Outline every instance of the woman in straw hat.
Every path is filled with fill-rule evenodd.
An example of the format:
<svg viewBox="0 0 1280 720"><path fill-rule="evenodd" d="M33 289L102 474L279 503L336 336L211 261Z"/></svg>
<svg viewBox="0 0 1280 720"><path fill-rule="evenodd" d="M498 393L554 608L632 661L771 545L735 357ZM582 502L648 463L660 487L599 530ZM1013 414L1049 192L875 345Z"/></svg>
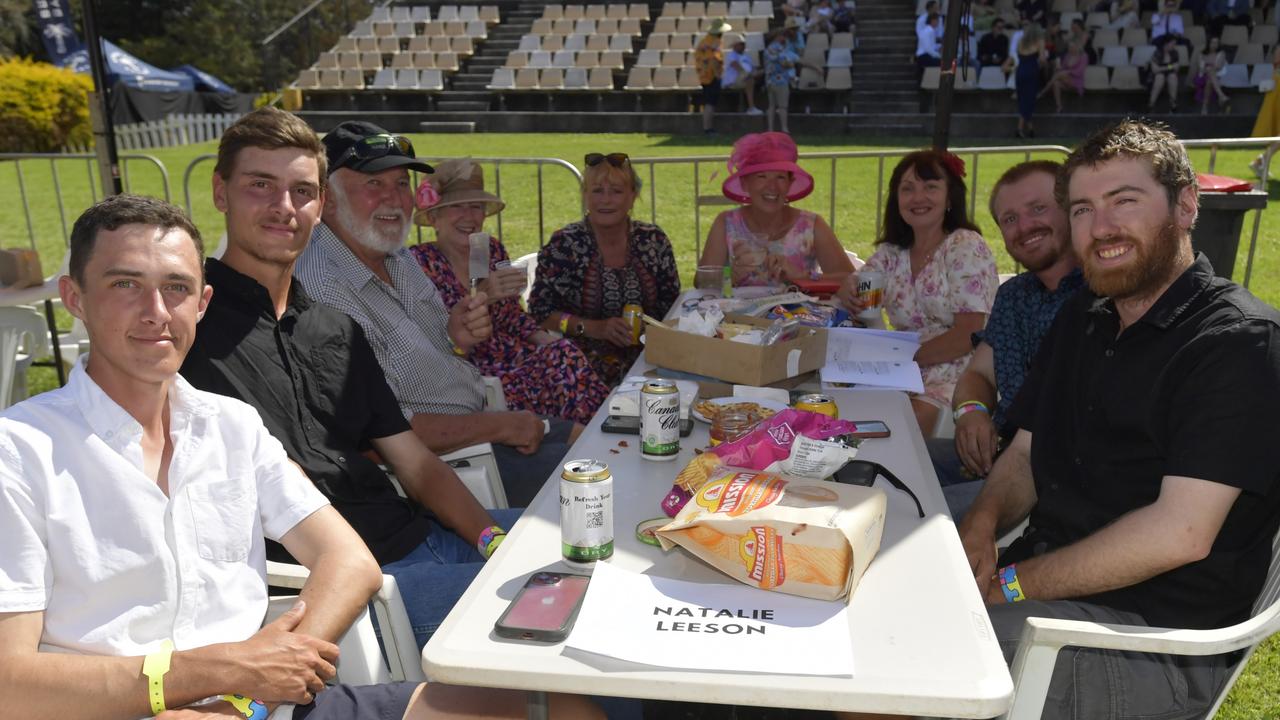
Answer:
<svg viewBox="0 0 1280 720"><path fill-rule="evenodd" d="M731 266L734 286L783 284L825 276L840 280L854 269L851 261L827 223L815 213L794 208L789 204L810 194L814 185L813 178L795 163L798 156L794 141L784 133L768 132L744 136L735 143L729 162L730 175L723 184L723 194L743 206L719 214L710 229L699 266Z"/></svg>
<svg viewBox="0 0 1280 720"><path fill-rule="evenodd" d="M586 424L610 393L578 346L543 330L519 306L519 293L523 290L526 274L521 268L497 269L497 265L509 259L505 248L497 239L489 237L490 276L480 286L490 298L493 337L475 347L467 357L482 373L500 378L508 407ZM502 211L504 202L484 189L482 166L464 158L440 162L419 188L414 222L434 228L436 240L409 248L450 308L468 295L469 235L481 232L486 217Z"/></svg>
<svg viewBox="0 0 1280 720"><path fill-rule="evenodd" d="M972 334L982 330L997 292L998 278L994 259L978 229L967 216L964 161L952 153L926 150L910 153L902 159L891 174L883 228L874 254L867 260L864 270L877 271L884 275L883 304L894 329L919 332L922 343L914 358L921 367L924 393L912 396L912 407L925 438L931 436L940 411L949 411L955 385L973 353ZM848 278L836 296L849 310L861 314L867 304L856 295L857 274Z"/></svg>
<svg viewBox="0 0 1280 720"><path fill-rule="evenodd" d="M588 212L585 218L557 230L539 253L537 274L529 299L529 313L547 328L572 338L585 351L605 383L615 385L640 354L641 346L634 341L631 324L622 317L624 305L637 304L650 316L663 317L680 294L680 282L671 244L664 232L655 225L631 219L630 213L642 184L626 153L586 154L583 176L583 200Z"/></svg>

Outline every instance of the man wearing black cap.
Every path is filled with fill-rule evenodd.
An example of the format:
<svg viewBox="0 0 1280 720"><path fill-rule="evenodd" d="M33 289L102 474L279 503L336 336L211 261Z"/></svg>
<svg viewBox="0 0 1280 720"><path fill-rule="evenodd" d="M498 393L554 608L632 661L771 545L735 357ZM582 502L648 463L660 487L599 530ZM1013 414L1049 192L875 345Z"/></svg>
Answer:
<svg viewBox="0 0 1280 720"><path fill-rule="evenodd" d="M196 388L241 399L257 409L269 431L367 544L384 572L396 576L419 644L424 645L503 538L518 511L485 512L451 469L427 448L411 430L362 331L349 317L311 300L306 289L292 278L294 263L309 240L324 203L326 155L318 137L301 119L280 110L265 108L245 116L222 135L213 179L214 203L225 216L228 242L224 257L206 262L206 276L215 293L180 372ZM409 499L400 497L385 472L362 453L371 447L391 466ZM268 555L280 560L280 547L268 548Z"/></svg>
<svg viewBox="0 0 1280 720"><path fill-rule="evenodd" d="M363 329L405 414L419 438L437 453L481 443L493 443L508 500L512 506L526 506L563 459L574 424L560 419L546 421L527 411L485 411L484 379L466 357L473 346L489 337L491 330L483 292L455 305L450 313L431 281L404 245L412 226L414 191L408 168L430 173L430 166L415 158L410 142L366 121L347 121L323 138L329 164L328 199L310 244L298 261L296 273L317 300L353 318Z"/></svg>

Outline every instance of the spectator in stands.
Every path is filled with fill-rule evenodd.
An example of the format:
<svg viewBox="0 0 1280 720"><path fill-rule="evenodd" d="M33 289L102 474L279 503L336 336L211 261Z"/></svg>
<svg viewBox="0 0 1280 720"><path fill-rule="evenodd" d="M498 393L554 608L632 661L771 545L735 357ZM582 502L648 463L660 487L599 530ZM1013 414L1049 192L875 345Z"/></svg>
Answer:
<svg viewBox="0 0 1280 720"><path fill-rule="evenodd" d="M1089 63L1083 48L1079 42L1072 42L1069 46L1067 52L1055 62L1055 70L1047 84L1040 92L1037 97L1042 97L1051 91L1055 101L1056 112L1062 113L1063 108L1061 94L1064 88L1075 91L1081 97L1084 92L1084 81L1085 69Z"/></svg>
<svg viewBox="0 0 1280 720"><path fill-rule="evenodd" d="M915 28L917 37L923 28L927 25L931 14L940 14L940 9L937 0L928 0L925 4L923 11L917 17L915 21Z"/></svg>
<svg viewBox="0 0 1280 720"><path fill-rule="evenodd" d="M721 79L722 88L732 90L741 90L744 94L747 106L747 115L759 115L764 113L754 105L754 89L757 79L761 74L756 68L746 50L745 37L740 33L725 33L722 39L729 50L724 57L724 67Z"/></svg>
<svg viewBox="0 0 1280 720"><path fill-rule="evenodd" d="M251 406L194 388L177 373L210 301L211 287L204 280L200 234L182 210L160 200L118 194L96 204L76 219L70 239L70 274L59 279L63 306L84 324L94 349L77 363L66 386L24 401L0 415L0 539L9 550L0 554L0 691L12 717L68 718L266 718L273 710L310 720L439 717L433 706L455 706L485 716L525 717L523 693L408 683L324 687L334 676L338 641L382 583L379 567L360 538L299 470ZM297 601L283 616L263 626L268 609L264 540L278 540L311 571ZM296 185L263 176L259 190L281 212L319 203L321 188L313 157L308 177ZM556 698L576 704L552 712L587 712L578 698ZM285 241L279 226L260 230Z"/></svg>
<svg viewBox="0 0 1280 720"><path fill-rule="evenodd" d="M213 204L225 215L228 244L223 258L206 261L207 279L217 290L181 368L182 376L196 388L236 398L253 406L289 456L361 536L385 572L397 578L419 646L424 645L481 568L492 544L517 517L516 511L486 512L456 476L413 432L361 328L346 315L313 301L301 283L293 280L294 265L320 217L327 160L323 146L308 125L293 115L268 107L245 116L222 135L213 180ZM400 497L384 470L362 453L371 447L394 472L408 499ZM408 155L384 154L361 162L418 162ZM486 326L459 331L459 343L471 346ZM267 551L272 560L287 560L274 545Z"/></svg>
<svg viewBox="0 0 1280 720"><path fill-rule="evenodd" d="M1088 64L1094 64L1097 60L1097 56L1092 43L1092 34L1086 27L1083 20L1079 18L1076 18L1071 21L1070 28L1066 35L1066 47L1069 48L1072 43L1078 43L1086 57Z"/></svg>
<svg viewBox="0 0 1280 720"><path fill-rule="evenodd" d="M994 24L999 18L999 14L994 5L994 0L977 0L972 6L971 10L974 20L974 27L976 32L981 33L985 33L990 31Z"/></svg>
<svg viewBox="0 0 1280 720"><path fill-rule="evenodd" d="M719 214L710 228L699 265L731 266L733 286L783 285L822 276L841 281L854 267L828 224L818 214L793 208L790 204L808 195L813 190L813 178L796 164L798 153L794 141L785 133L767 132L746 135L735 143L729 162L733 173L723 182L723 195L743 205Z"/></svg>
<svg viewBox="0 0 1280 720"><path fill-rule="evenodd" d="M1221 87L1219 76L1224 70L1227 64L1226 54L1221 46L1219 37L1210 37L1199 61L1196 75L1193 81L1195 92L1195 101L1200 104L1202 116L1207 114L1210 100L1216 97L1221 112L1230 113L1230 100Z"/></svg>
<svg viewBox="0 0 1280 720"><path fill-rule="evenodd" d="M1251 137L1272 137L1280 135L1280 43L1273 48L1273 55L1272 62L1273 66L1272 87L1265 95L1251 133ZM1251 165L1255 173L1261 175L1261 155Z"/></svg>
<svg viewBox="0 0 1280 720"><path fill-rule="evenodd" d="M989 473L997 456L1017 430L1008 421L1008 414L1044 335L1048 332L1062 304L1084 284L1072 246L1069 219L1054 197L1055 178L1060 164L1051 160L1022 162L1006 171L993 187L989 207L1010 256L1025 271L1000 285L986 327L974 335L974 354L955 387L950 407L954 409L955 438L933 438L926 444L953 517L958 523L982 485L978 481Z"/></svg>
<svg viewBox="0 0 1280 720"><path fill-rule="evenodd" d="M1016 3L1015 7L1020 17L1024 22L1029 21L1043 27L1047 26L1049 20L1048 5L1047 0L1020 0Z"/></svg>
<svg viewBox="0 0 1280 720"><path fill-rule="evenodd" d="M934 12L927 19L926 24L917 32L916 64L920 68L941 66L941 16Z"/></svg>
<svg viewBox="0 0 1280 720"><path fill-rule="evenodd" d="M807 18L808 14L808 0L787 0L781 6L781 10L784 16L788 18L792 17Z"/></svg>
<svg viewBox="0 0 1280 720"><path fill-rule="evenodd" d="M774 130L775 116L782 132L788 133L788 114L790 89L797 76L796 68L803 65L799 53L792 48L787 34L795 32L795 27L774 31L764 52L765 87L767 96L767 126L770 131Z"/></svg>
<svg viewBox="0 0 1280 720"><path fill-rule="evenodd" d="M698 42L694 52L694 62L702 89L701 96L701 105L703 129L705 134L714 134L714 112L719 99L723 69L723 56L721 44L722 35L732 27L722 19L717 19L712 22L707 34Z"/></svg>
<svg viewBox="0 0 1280 720"><path fill-rule="evenodd" d="M1191 45L1190 40L1185 37L1185 30L1183 20L1178 9L1178 0L1164 0L1161 10L1152 16L1151 21L1150 43L1160 48L1163 38L1168 37L1186 48L1190 53Z"/></svg>
<svg viewBox="0 0 1280 720"><path fill-rule="evenodd" d="M1253 22L1249 0L1209 0L1206 10L1208 29L1210 35L1219 36L1226 25L1241 25L1252 28Z"/></svg>
<svg viewBox="0 0 1280 720"><path fill-rule="evenodd" d="M1110 0L1110 2L1105 2L1101 4L1108 7L1110 21L1107 27L1114 30L1122 30L1126 28L1139 26L1139 6L1137 0Z"/></svg>
<svg viewBox="0 0 1280 720"><path fill-rule="evenodd" d="M1041 78L1041 69L1047 61L1047 54L1039 26L1031 23L1024 30L1016 46L1015 92L1017 99L1019 117L1016 135L1020 138L1034 137L1033 117L1035 104L1039 93Z"/></svg>
<svg viewBox="0 0 1280 720"><path fill-rule="evenodd" d="M932 150L912 152L900 161L891 175L884 224L876 249L864 268L885 273L884 307L894 329L919 332L923 342L914 359L921 366L925 393L911 396L912 408L924 437L931 437L940 412L949 408L955 385L973 353L972 334L982 329L993 302L998 284L995 262L977 227L968 219L964 162L954 154ZM853 273L843 284L836 297L852 312L861 312L865 307L856 294L857 273Z"/></svg>
<svg viewBox="0 0 1280 720"><path fill-rule="evenodd" d="M1005 31L1006 27L1003 19L997 17L991 26L990 30L978 41L978 60L980 66L1003 66L1009 57L1009 38Z"/></svg>
<svg viewBox="0 0 1280 720"><path fill-rule="evenodd" d="M834 31L838 33L851 32L856 24L856 4L854 0L837 0L834 9L832 20L832 24Z"/></svg>
<svg viewBox="0 0 1280 720"><path fill-rule="evenodd" d="M1153 112L1157 101L1162 91L1167 88L1170 106L1170 112L1176 112L1179 88L1178 81L1178 71L1179 67L1178 56L1174 50L1175 38L1165 35L1157 45L1156 53L1151 57L1149 68L1152 83L1147 106L1147 112Z"/></svg>
<svg viewBox="0 0 1280 720"><path fill-rule="evenodd" d="M590 153L584 159L583 200L587 210L586 218L557 230L538 254L537 275L528 301L529 313L545 328L573 339L592 361L598 375L609 385L617 385L643 348L633 341L631 323L622 317L624 305L639 304L649 316L663 317L680 293L680 280L671 243L659 226L632 219L630 213L642 184L626 153Z"/></svg>
<svg viewBox="0 0 1280 720"><path fill-rule="evenodd" d="M509 262L507 251L499 239L489 236L487 251L491 270L488 278L479 284L478 290L487 296L494 330L490 338L474 346L467 359L485 375L499 377L508 409L531 411L541 416L555 417L586 425L610 392L597 375L586 357L574 342L545 331L520 307L520 295L528 278L524 268L500 268L498 263ZM452 159L436 164L434 173L423 180L417 194L415 222L435 228L435 242L416 245L409 249L436 287L445 306L451 309L469 297L469 236L482 232L485 217L502 211L504 202L485 190L482 166L468 159Z"/></svg>
<svg viewBox="0 0 1280 720"><path fill-rule="evenodd" d="M813 32L831 34L834 30L833 20L834 18L834 10L832 6L831 0L817 0L810 12L806 28L807 32Z"/></svg>

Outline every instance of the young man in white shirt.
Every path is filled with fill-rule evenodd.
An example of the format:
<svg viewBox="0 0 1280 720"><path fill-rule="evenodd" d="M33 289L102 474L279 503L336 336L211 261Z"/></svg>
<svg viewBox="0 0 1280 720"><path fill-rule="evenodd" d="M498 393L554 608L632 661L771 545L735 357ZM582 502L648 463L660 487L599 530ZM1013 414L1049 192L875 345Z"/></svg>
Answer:
<svg viewBox="0 0 1280 720"><path fill-rule="evenodd" d="M239 401L193 389L177 373L214 290L204 282L200 235L181 209L159 200L122 194L99 202L77 219L71 237L69 276L59 279L62 302L86 326L93 352L73 369L68 386L30 399L0 414L0 554L0 699L25 717L110 720L144 717L264 719L280 705L290 705L293 719L455 717L432 709L442 703L523 716L521 695L406 683L324 690L335 671L338 639L382 582L378 566L358 536L289 459L253 409ZM311 573L297 604L281 618L260 628L267 607L264 536L280 541Z"/></svg>
<svg viewBox="0 0 1280 720"><path fill-rule="evenodd" d="M721 82L724 89L743 90L747 105L747 115L760 115L764 112L754 105L754 87L757 79L760 74L746 51L745 37L741 33L731 32L723 36L723 46L730 48L724 57L724 66Z"/></svg>

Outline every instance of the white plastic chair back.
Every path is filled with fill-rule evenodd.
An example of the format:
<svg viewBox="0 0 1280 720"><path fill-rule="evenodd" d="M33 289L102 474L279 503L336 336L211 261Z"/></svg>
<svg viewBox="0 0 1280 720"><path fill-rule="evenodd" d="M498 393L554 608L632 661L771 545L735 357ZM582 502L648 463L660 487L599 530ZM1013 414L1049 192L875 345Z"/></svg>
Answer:
<svg viewBox="0 0 1280 720"><path fill-rule="evenodd" d="M383 659L376 635L368 613L365 607L338 643L340 654L336 667L337 671L336 682L352 685L370 685L390 682L392 677ZM292 607L297 596L279 596L270 598L265 623L277 618Z"/></svg>
<svg viewBox="0 0 1280 720"><path fill-rule="evenodd" d="M25 371L31 359L47 353L49 339L45 318L34 310L20 306L10 307L0 307L0 409L6 408L14 402L25 398ZM22 356L20 369L20 350Z"/></svg>

